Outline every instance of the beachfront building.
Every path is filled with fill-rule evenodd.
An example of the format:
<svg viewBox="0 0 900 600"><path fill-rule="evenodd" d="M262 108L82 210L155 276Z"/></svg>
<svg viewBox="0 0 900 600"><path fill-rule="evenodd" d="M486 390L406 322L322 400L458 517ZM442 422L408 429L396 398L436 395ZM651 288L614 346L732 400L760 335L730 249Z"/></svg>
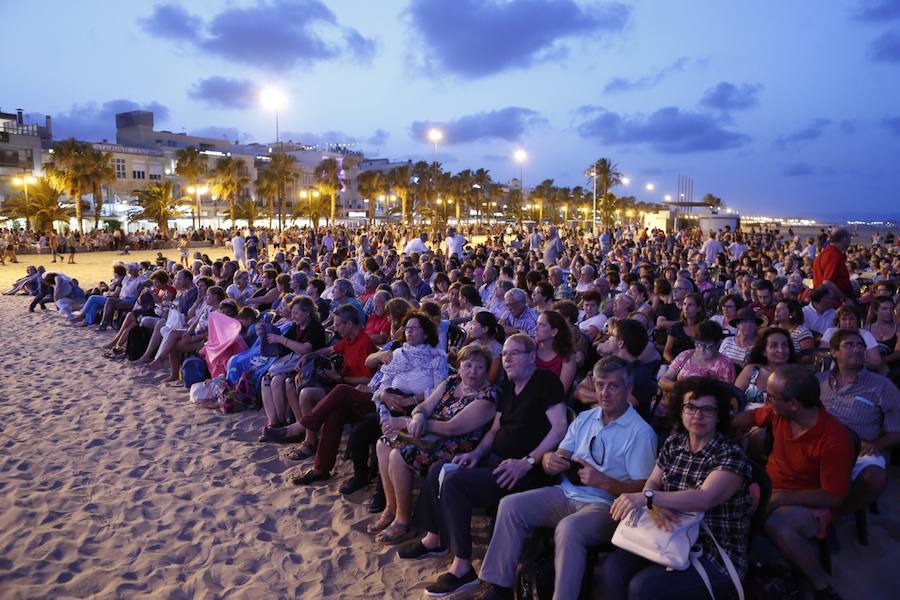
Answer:
<svg viewBox="0 0 900 600"><path fill-rule="evenodd" d="M44 126L25 123L23 109L18 109L16 113L0 112L0 204L9 197L24 191L25 180L33 181L33 177L41 176L42 154L42 140L49 139L51 130L51 118L46 115Z"/></svg>

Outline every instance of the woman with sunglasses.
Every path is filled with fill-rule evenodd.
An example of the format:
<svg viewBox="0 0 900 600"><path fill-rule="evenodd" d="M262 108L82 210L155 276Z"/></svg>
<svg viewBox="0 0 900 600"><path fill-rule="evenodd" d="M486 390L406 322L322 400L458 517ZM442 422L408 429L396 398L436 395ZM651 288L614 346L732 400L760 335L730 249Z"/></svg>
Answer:
<svg viewBox="0 0 900 600"><path fill-rule="evenodd" d="M703 377L691 377L677 383L670 396L670 416L676 424L676 432L667 439L659 454L656 465L642 492L622 494L613 502L610 513L619 522L636 510L646 509L658 527L668 531L683 512L703 512L705 524L741 578L746 573L748 564L747 538L753 510L749 487L752 471L744 450L730 438L732 404L728 386L719 380ZM603 562L604 600L639 599L697 598L708 596L706 587L696 569L672 570L624 550L618 549ZM735 596L735 587L726 571L725 562L712 538L703 528L697 540L703 551L699 561L705 568L716 598L731 598Z"/></svg>

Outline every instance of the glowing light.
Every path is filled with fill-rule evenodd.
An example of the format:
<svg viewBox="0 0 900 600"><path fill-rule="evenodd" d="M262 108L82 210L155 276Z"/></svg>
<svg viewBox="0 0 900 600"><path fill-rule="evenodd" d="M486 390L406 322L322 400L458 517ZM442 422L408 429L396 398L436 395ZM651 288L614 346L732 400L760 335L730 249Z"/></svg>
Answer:
<svg viewBox="0 0 900 600"><path fill-rule="evenodd" d="M443 132L439 129L435 128L431 128L428 132L428 138L431 142L436 144L442 141L444 136Z"/></svg>
<svg viewBox="0 0 900 600"><path fill-rule="evenodd" d="M653 191L655 188L655 184L651 183L647 183L645 187L646 190L649 191Z"/></svg>
<svg viewBox="0 0 900 600"><path fill-rule="evenodd" d="M621 183L626 186L630 184L630 178L626 177L624 177L621 179Z"/></svg>
<svg viewBox="0 0 900 600"><path fill-rule="evenodd" d="M517 149L514 153L513 157L516 162L522 163L526 161L528 157L526 151L522 149Z"/></svg>
<svg viewBox="0 0 900 600"><path fill-rule="evenodd" d="M260 103L266 108L270 110L277 110L285 106L287 102L287 97L284 92L274 87L269 86L264 88L260 91L259 98Z"/></svg>

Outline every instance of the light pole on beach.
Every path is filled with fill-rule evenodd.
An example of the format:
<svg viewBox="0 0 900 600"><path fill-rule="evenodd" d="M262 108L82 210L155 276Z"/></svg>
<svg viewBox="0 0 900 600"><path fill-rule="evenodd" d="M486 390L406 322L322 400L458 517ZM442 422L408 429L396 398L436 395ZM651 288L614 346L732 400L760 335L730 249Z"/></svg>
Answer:
<svg viewBox="0 0 900 600"><path fill-rule="evenodd" d="M208 187L205 185L198 185L196 186L189 186L187 189L188 193L195 195L197 218L197 225L198 229L201 229L201 211L202 207L201 200L201 195L208 193Z"/></svg>
<svg viewBox="0 0 900 600"><path fill-rule="evenodd" d="M262 89L259 95L259 99L264 108L274 111L276 136L276 145L281 149L279 125L279 110L284 107L287 102L287 96L279 89L272 87L267 87Z"/></svg>
<svg viewBox="0 0 900 600"><path fill-rule="evenodd" d="M433 145L434 150L433 157L434 162L437 163L438 144L442 141L444 136L442 131L437 128L431 128L428 132L428 139Z"/></svg>
<svg viewBox="0 0 900 600"><path fill-rule="evenodd" d="M520 148L514 151L513 158L520 166L520 188L522 196L522 202L526 202L524 179L524 165L527 160L528 156L524 149Z"/></svg>

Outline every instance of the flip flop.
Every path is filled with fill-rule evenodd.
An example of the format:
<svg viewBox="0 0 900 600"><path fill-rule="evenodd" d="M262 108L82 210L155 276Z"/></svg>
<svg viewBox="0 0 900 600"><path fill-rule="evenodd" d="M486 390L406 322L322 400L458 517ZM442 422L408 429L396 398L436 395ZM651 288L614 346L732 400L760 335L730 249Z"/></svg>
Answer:
<svg viewBox="0 0 900 600"><path fill-rule="evenodd" d="M366 530L368 534L376 534L390 527L396 515L383 513L376 519L367 525Z"/></svg>
<svg viewBox="0 0 900 600"><path fill-rule="evenodd" d="M294 461L301 461L309 458L315 455L316 451L316 446L305 441L292 449L285 454L286 459Z"/></svg>
<svg viewBox="0 0 900 600"><path fill-rule="evenodd" d="M390 545L395 544L405 539L408 535L410 531L410 526L406 524L398 524L394 523L389 526L378 534L375 538L376 541L383 544Z"/></svg>

